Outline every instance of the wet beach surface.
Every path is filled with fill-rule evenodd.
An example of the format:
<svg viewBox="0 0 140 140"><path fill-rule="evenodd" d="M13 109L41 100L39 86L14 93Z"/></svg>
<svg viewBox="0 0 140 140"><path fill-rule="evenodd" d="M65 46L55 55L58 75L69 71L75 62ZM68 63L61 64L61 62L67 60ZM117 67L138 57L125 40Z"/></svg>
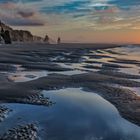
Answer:
<svg viewBox="0 0 140 140"><path fill-rule="evenodd" d="M0 139L19 139L35 140L39 139L44 140L78 140L76 139L85 140L140 140L140 58L140 46L136 45L121 45L95 44L63 44L57 45L35 44L16 44L12 46L5 45L0 47L0 127Z"/></svg>

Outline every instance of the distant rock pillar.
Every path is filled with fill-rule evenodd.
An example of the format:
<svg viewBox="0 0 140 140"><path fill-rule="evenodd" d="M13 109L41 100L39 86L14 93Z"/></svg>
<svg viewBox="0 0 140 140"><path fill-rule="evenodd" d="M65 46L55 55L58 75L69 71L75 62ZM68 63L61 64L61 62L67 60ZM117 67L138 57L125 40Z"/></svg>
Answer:
<svg viewBox="0 0 140 140"><path fill-rule="evenodd" d="M6 30L3 35L3 38L5 42L5 44L11 44L12 43L10 33L8 30Z"/></svg>
<svg viewBox="0 0 140 140"><path fill-rule="evenodd" d="M44 39L44 43L45 42L48 44L50 44L50 39L48 35L46 35Z"/></svg>
<svg viewBox="0 0 140 140"><path fill-rule="evenodd" d="M62 38L58 37L57 42L57 44L60 44L61 43L61 39Z"/></svg>

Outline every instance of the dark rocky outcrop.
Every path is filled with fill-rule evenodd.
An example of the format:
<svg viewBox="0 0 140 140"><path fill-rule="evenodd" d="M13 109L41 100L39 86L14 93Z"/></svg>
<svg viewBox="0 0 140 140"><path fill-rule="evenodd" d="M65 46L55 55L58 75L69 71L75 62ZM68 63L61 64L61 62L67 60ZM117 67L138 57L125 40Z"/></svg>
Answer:
<svg viewBox="0 0 140 140"><path fill-rule="evenodd" d="M9 26L0 21L0 25L4 30L8 30L10 33L10 34L12 41L19 42L42 42L43 40L43 38L38 36L34 36L30 31L22 30L15 30L13 29Z"/></svg>

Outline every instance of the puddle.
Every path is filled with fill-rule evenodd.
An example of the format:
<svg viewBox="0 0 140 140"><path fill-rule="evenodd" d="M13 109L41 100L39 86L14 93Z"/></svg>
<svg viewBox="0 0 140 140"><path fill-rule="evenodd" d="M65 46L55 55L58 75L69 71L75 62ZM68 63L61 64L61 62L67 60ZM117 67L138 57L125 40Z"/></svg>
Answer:
<svg viewBox="0 0 140 140"><path fill-rule="evenodd" d="M85 68L83 67L90 64L83 62L80 63L74 63L70 64L72 63L67 64L66 62L66 64L62 63L58 63L58 65L60 65L62 67L66 68L70 68L74 70L75 71L79 71L80 73L78 74L86 73L88 71L94 71L94 72L98 71L98 69L92 68L93 69ZM100 65L94 63L94 64L91 65L95 66L102 66L99 64Z"/></svg>
<svg viewBox="0 0 140 140"><path fill-rule="evenodd" d="M115 107L107 101L95 93L83 91L79 88L67 88L67 89L44 91L42 92L45 96L50 98L53 102L57 103L50 107L37 106L33 105L13 104L3 104L14 110L6 120L0 124L0 133L4 133L8 129L19 124L29 123L32 122L36 122L39 126L40 130L39 131L39 136L44 140L102 140L140 140L140 127L137 126L127 121L121 117Z"/></svg>
<svg viewBox="0 0 140 140"><path fill-rule="evenodd" d="M140 95L140 87L123 87L129 89L134 92L134 94L138 95L139 97Z"/></svg>
<svg viewBox="0 0 140 140"><path fill-rule="evenodd" d="M126 65L121 65L124 66L129 66L133 68L120 68L119 71L123 73L135 75L139 75L140 68L136 66L132 65L127 64L129 65L124 64Z"/></svg>
<svg viewBox="0 0 140 140"><path fill-rule="evenodd" d="M21 71L14 73L9 73L8 75L8 79L15 82L25 82L35 80L39 78L47 76L49 74L58 73L56 74L70 75L83 74L87 72L85 71L77 70L74 70L70 71L66 71L60 72L56 71L55 73L55 71L51 72L45 71Z"/></svg>
<svg viewBox="0 0 140 140"><path fill-rule="evenodd" d="M86 71L74 70L73 71L69 71L59 72L52 72L55 73L67 75L71 75L82 74L86 73Z"/></svg>
<svg viewBox="0 0 140 140"><path fill-rule="evenodd" d="M140 87L132 87L122 86L118 84L111 84L112 87L123 88L131 90L133 93L139 96L140 96ZM109 84L109 86L110 86L110 85Z"/></svg>
<svg viewBox="0 0 140 140"><path fill-rule="evenodd" d="M47 71L18 71L15 73L9 73L8 75L8 79L13 81L16 82L25 82L37 79L48 75Z"/></svg>

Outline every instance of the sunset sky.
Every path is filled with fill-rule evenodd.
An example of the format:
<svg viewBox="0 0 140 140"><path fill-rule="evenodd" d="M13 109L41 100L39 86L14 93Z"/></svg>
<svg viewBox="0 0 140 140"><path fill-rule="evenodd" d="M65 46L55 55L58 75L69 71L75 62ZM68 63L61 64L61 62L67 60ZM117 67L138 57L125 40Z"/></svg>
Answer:
<svg viewBox="0 0 140 140"><path fill-rule="evenodd" d="M16 29L21 29L30 30L33 34L43 36L47 34L55 39L59 36L61 37L63 41L70 42L110 42L110 43L114 42L125 43L129 42L136 43L140 43L140 0L0 0L0 18L2 21Z"/></svg>

